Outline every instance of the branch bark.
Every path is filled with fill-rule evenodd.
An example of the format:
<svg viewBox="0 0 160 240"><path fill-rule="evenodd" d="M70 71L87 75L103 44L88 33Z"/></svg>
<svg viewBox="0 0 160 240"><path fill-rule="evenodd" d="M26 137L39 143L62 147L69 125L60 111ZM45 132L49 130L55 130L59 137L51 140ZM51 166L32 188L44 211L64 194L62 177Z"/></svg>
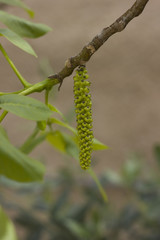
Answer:
<svg viewBox="0 0 160 240"><path fill-rule="evenodd" d="M124 30L128 23L134 18L140 15L144 9L149 0L136 0L136 2L132 5L133 6L129 9L120 17L112 24L110 26L103 29L100 34L97 35L85 46L83 48L76 56L68 58L65 63L65 65L62 70L58 73L50 76L48 78L52 80L52 79L57 80L60 84L59 89L62 84L63 80L63 79L71 75L73 71L77 66L85 64L91 57L108 39L110 37L114 34L123 30Z"/></svg>

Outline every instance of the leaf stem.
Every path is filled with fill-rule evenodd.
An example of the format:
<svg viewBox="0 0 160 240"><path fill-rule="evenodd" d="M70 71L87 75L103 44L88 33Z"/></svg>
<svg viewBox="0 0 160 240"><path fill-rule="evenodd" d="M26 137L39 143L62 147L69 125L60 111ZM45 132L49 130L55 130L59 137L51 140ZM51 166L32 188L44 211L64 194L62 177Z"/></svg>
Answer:
<svg viewBox="0 0 160 240"><path fill-rule="evenodd" d="M9 112L5 110L5 112L4 110L0 117L0 124L2 122L5 117L8 113Z"/></svg>
<svg viewBox="0 0 160 240"><path fill-rule="evenodd" d="M9 57L2 45L0 43L0 50L4 56L11 67L17 76L20 81L21 81L22 85L26 88L32 85L26 81L22 76L18 70L15 66L11 59Z"/></svg>

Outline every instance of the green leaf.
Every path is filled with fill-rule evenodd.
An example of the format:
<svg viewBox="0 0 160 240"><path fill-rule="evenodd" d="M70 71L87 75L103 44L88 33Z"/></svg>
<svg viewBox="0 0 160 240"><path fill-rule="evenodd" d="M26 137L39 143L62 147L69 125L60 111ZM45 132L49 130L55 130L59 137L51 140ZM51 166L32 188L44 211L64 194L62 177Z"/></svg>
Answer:
<svg viewBox="0 0 160 240"><path fill-rule="evenodd" d="M7 140L8 138L8 136L6 131L0 124L0 134L2 134Z"/></svg>
<svg viewBox="0 0 160 240"><path fill-rule="evenodd" d="M64 118L64 116L61 111L54 106L50 104L48 104L48 106L50 109L51 110L58 113L60 116Z"/></svg>
<svg viewBox="0 0 160 240"><path fill-rule="evenodd" d="M43 165L39 162L29 157L16 148L0 133L0 174L5 176L10 179L21 182L28 182L39 181L43 179L44 172L45 170Z"/></svg>
<svg viewBox="0 0 160 240"><path fill-rule="evenodd" d="M34 23L7 13L3 11L0 11L0 21L4 24L10 29L14 32L23 37L34 38L40 37L41 36L45 34L49 31L51 31L51 28L46 25L38 23Z"/></svg>
<svg viewBox="0 0 160 240"><path fill-rule="evenodd" d="M94 138L93 141L93 150L104 150L109 148L109 147L105 145L98 140Z"/></svg>
<svg viewBox="0 0 160 240"><path fill-rule="evenodd" d="M52 112L45 104L33 98L26 96L19 95L15 94L8 94L10 95L6 95L0 96L0 107L5 110L10 112L16 115L26 119L33 120L37 121L46 120L51 116Z"/></svg>
<svg viewBox="0 0 160 240"><path fill-rule="evenodd" d="M62 153L66 154L78 160L79 158L79 150L76 144L75 143L74 139L69 135L65 133L63 133L59 131L54 131L56 132L50 132L47 136L47 141L56 149Z"/></svg>
<svg viewBox="0 0 160 240"><path fill-rule="evenodd" d="M19 0L0 0L0 3L3 3L8 5L15 6L22 8L28 13L30 17L34 17L34 13L31 9L26 6L28 5L25 5L25 3Z"/></svg>
<svg viewBox="0 0 160 240"><path fill-rule="evenodd" d="M13 224L9 218L7 216L1 207L0 205L0 239L3 240L17 240L16 234Z"/></svg>
<svg viewBox="0 0 160 240"><path fill-rule="evenodd" d="M55 131L53 132L52 132L48 134L46 140L47 138L47 141L59 151L62 153L65 153L66 145L66 144L62 135L60 131Z"/></svg>
<svg viewBox="0 0 160 240"><path fill-rule="evenodd" d="M3 36L13 44L21 49L26 52L36 57L37 57L37 56L33 49L28 42L27 42L22 38L18 35L12 31L8 29L0 29L0 36Z"/></svg>

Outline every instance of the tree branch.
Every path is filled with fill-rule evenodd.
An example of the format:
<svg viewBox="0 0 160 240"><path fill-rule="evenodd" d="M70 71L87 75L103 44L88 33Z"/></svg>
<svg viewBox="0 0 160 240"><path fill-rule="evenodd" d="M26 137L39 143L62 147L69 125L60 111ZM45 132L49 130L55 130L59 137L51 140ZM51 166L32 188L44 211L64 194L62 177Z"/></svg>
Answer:
<svg viewBox="0 0 160 240"><path fill-rule="evenodd" d="M100 34L96 35L86 46L84 46L80 53L79 53L75 56L68 59L67 60L63 69L58 73L50 76L47 78L56 80L60 83L60 87L62 83L64 78L71 75L74 69L78 66L86 63L91 57L108 39L110 37L114 34L123 30L132 19L140 15L144 9L149 0L136 0L136 1L130 9L129 9L120 17L112 24L110 26L103 29Z"/></svg>

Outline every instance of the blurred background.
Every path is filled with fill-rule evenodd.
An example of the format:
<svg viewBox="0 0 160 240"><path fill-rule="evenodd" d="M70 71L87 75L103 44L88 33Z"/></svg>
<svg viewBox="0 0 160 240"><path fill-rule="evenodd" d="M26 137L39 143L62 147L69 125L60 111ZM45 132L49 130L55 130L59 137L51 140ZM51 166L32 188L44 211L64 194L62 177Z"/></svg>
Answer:
<svg viewBox="0 0 160 240"><path fill-rule="evenodd" d="M125 30L112 36L94 55L87 64L88 72L90 76L93 106L94 132L95 137L110 147L108 150L93 153L93 167L96 173L102 175L108 169L120 172L124 165L126 160L136 153L143 158L143 169L149 173L151 168L155 172L157 167L154 158L154 153L153 149L160 141L160 113L159 108L160 94L160 84L159 80L160 70L159 66L160 60L160 50L159 46L160 38L159 23L160 17L159 13L160 5L160 1L156 0L148 3L143 13L129 23ZM120 0L122 1L108 0L71 0L39 1L25 0L25 3L35 11L35 17L33 21L45 23L50 26L54 30L43 37L29 41L32 46L38 55L37 59L23 52L2 39L1 41L7 52L19 70L29 82L34 83L38 82L44 79L48 76L61 70L67 58L76 55L82 48L86 44L105 27L110 25L132 5L135 1ZM66 116L70 117L73 126L75 126L75 119L72 117L74 104L73 98L73 81L72 76L65 79L59 93L57 88L51 93L51 102L63 112ZM33 152L32 156L37 158L44 159L47 167L47 176L50 177L55 175L59 170L68 165L68 161L64 161L59 153L55 151L48 144L44 143ZM29 129L34 127L34 123L28 121L22 120L15 116L9 114L4 121L3 125L6 129L12 141L18 146L26 139L29 134ZM16 91L22 87L1 55L0 57L1 73L1 91ZM16 8L9 7L6 11L21 17L28 18L27 14ZM115 201L115 191L108 190L108 196ZM127 196L118 190L116 196L120 199ZM43 100L43 94L34 94L33 96L39 99ZM77 162L73 161L72 169L77 169ZM158 238L142 238L140 239L160 239ZM97 237L97 239L109 239ZM80 176L84 174L79 172ZM124 237L121 239L129 239Z"/></svg>

